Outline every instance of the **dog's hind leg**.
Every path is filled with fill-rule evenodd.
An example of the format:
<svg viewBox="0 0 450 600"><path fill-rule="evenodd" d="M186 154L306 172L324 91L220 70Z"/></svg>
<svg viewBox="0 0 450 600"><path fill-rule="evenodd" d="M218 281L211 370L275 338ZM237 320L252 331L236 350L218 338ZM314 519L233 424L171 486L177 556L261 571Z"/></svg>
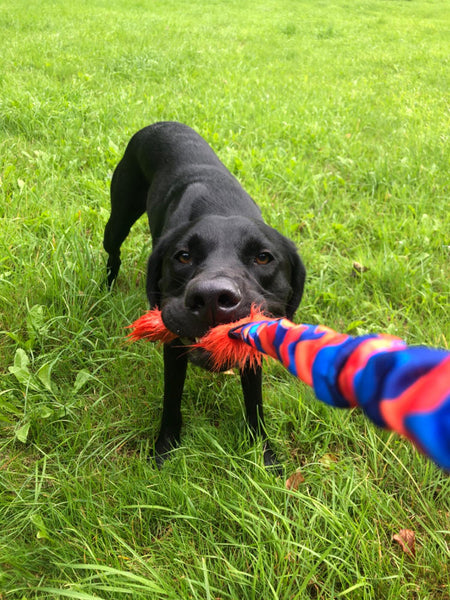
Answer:
<svg viewBox="0 0 450 600"><path fill-rule="evenodd" d="M120 248L135 221L145 212L147 195L149 184L140 170L133 156L129 157L126 153L114 172L111 184L111 214L105 228L103 246L108 254L107 269L107 286L111 286L117 276L121 264L120 255Z"/></svg>
<svg viewBox="0 0 450 600"><path fill-rule="evenodd" d="M254 367L245 366L240 373L243 393L246 410L247 420L251 433L254 437L259 436L263 439L264 447L264 463L266 467L273 467L278 468L279 464L278 460L268 441L265 426L263 412L262 389L262 367Z"/></svg>

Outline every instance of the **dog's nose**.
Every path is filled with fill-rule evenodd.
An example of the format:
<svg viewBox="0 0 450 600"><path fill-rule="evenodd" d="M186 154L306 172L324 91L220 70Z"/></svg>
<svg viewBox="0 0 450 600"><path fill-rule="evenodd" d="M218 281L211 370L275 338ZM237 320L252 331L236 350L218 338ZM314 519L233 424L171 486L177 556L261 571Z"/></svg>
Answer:
<svg viewBox="0 0 450 600"><path fill-rule="evenodd" d="M240 290L233 280L223 277L193 281L186 291L185 302L185 306L209 326L232 321L236 319L236 312L242 300L242 295Z"/></svg>

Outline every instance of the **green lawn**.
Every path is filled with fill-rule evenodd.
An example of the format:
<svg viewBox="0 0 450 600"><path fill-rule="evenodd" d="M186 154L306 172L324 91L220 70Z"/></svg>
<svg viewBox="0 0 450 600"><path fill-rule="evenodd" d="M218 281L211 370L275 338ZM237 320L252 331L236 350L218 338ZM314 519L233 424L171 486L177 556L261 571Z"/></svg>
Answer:
<svg viewBox="0 0 450 600"><path fill-rule="evenodd" d="M0 8L0 599L283 599L450 599L450 479L396 435L375 429L360 413L334 410L317 403L310 391L272 362L266 368L264 390L268 430L285 467L285 477L274 477L262 467L261 448L252 446L246 434L238 378L190 369L184 400L184 444L159 472L146 460L159 426L162 389L161 350L147 343L124 344L125 327L146 310L145 270L150 244L145 218L137 223L124 248L124 262L113 294L100 287L106 271L101 235L108 216L110 177L132 132L157 120L178 120L190 125L205 137L262 208L267 221L298 244L309 278L296 321L320 323L348 332L388 331L413 342L448 347L450 336L449 98L450 16L447 0L260 0L83 0L73 3L44 0L3 0ZM408 556L391 538L403 528L416 532L416 556ZM304 478L297 490L287 491L284 480L299 468ZM368 268L361 274L353 270L354 261Z"/></svg>

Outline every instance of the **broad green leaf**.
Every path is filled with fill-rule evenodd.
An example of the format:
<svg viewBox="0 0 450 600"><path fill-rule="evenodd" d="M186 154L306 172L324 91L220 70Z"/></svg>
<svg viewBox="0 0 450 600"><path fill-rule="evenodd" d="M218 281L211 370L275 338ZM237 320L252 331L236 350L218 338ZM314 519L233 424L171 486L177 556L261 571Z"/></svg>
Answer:
<svg viewBox="0 0 450 600"><path fill-rule="evenodd" d="M46 363L37 371L36 375L43 384L48 391L52 392L53 391L52 387L51 376L52 363Z"/></svg>
<svg viewBox="0 0 450 600"><path fill-rule="evenodd" d="M33 416L36 417L43 419L47 419L52 416L54 415L54 410L48 406L44 405L41 405L33 411Z"/></svg>
<svg viewBox="0 0 450 600"><path fill-rule="evenodd" d="M27 327L29 335L32 336L36 334L36 333L40 335L45 334L48 330L48 326L45 313L45 306L36 304L30 308L27 317Z"/></svg>
<svg viewBox="0 0 450 600"><path fill-rule="evenodd" d="M15 435L18 440L23 443L26 443L28 436L30 427L30 423L28 422L26 423L16 430Z"/></svg>
<svg viewBox="0 0 450 600"><path fill-rule="evenodd" d="M23 349L20 348L16 350L14 361L14 365L9 367L9 370L23 386L29 387L35 391L39 389L36 385L32 380L32 376L28 368L29 363L30 361L28 356Z"/></svg>
<svg viewBox="0 0 450 600"><path fill-rule="evenodd" d="M78 392L85 384L91 377L91 375L88 371L84 370L80 370L77 374L74 384L73 388L75 392Z"/></svg>
<svg viewBox="0 0 450 600"><path fill-rule="evenodd" d="M22 348L17 349L17 350L15 354L14 363L14 367L26 369L30 362L29 358L25 351Z"/></svg>
<svg viewBox="0 0 450 600"><path fill-rule="evenodd" d="M37 529L38 530L36 536L39 539L50 539L50 537L44 523L42 516L36 513L30 516L30 520Z"/></svg>

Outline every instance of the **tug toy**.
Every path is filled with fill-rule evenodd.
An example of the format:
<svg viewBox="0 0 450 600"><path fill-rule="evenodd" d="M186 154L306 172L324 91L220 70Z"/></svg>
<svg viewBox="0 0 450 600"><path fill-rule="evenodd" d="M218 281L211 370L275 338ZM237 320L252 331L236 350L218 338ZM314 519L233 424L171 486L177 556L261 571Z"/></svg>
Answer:
<svg viewBox="0 0 450 600"><path fill-rule="evenodd" d="M450 470L450 352L429 347L409 346L399 338L386 334L372 334L356 337L340 333L321 325L295 324L284 318L272 320L253 307L250 316L240 321L214 327L192 347L202 348L211 353L214 366L219 370L225 366L259 365L264 354L276 359L292 374L313 388L317 398L328 405L344 408L360 407L369 419L382 428L390 429L407 437L424 453L443 469ZM129 337L132 341L139 339L169 343L178 337L165 327L159 310L154 309L133 323Z"/></svg>

